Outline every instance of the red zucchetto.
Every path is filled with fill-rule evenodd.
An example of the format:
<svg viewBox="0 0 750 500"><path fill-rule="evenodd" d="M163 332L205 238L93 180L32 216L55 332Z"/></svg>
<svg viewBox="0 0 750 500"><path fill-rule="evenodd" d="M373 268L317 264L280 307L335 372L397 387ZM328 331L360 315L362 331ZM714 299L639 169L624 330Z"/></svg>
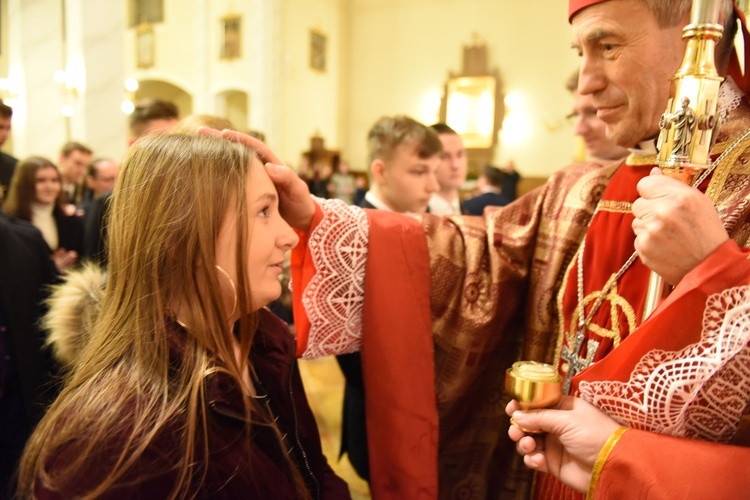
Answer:
<svg viewBox="0 0 750 500"><path fill-rule="evenodd" d="M608 0L569 0L569 22L571 22L574 15L583 9L592 5L603 2Z"/></svg>

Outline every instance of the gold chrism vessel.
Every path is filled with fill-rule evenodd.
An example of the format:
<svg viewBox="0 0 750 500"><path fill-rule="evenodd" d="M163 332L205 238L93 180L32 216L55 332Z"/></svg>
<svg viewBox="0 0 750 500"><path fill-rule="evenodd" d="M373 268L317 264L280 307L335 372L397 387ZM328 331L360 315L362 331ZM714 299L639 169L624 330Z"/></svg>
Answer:
<svg viewBox="0 0 750 500"><path fill-rule="evenodd" d="M520 361L515 363L506 371L505 386L507 394L517 401L523 410L552 406L558 402L562 395L562 378L552 365L530 361Z"/></svg>

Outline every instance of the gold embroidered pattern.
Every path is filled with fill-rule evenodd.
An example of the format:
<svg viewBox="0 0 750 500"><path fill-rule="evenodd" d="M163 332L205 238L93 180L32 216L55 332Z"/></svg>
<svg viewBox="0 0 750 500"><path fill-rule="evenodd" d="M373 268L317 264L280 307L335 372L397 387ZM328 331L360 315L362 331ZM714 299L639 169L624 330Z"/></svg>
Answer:
<svg viewBox="0 0 750 500"><path fill-rule="evenodd" d="M598 206L598 211L616 213L625 213L627 214L632 213L632 203L628 202L621 201L607 200L602 200Z"/></svg>
<svg viewBox="0 0 750 500"><path fill-rule="evenodd" d="M656 165L657 158L657 154L650 154L644 155L631 153L626 160L626 165L633 166Z"/></svg>
<svg viewBox="0 0 750 500"><path fill-rule="evenodd" d="M732 143L731 147L734 148L722 161L715 169L708 187L705 194L716 204L723 189L729 175L742 154L750 144L750 136L746 136L736 145Z"/></svg>
<svg viewBox="0 0 750 500"><path fill-rule="evenodd" d="M626 318L627 322L627 329L624 331L629 335L634 331L636 326L636 314L632 307L618 292L616 281L603 300L610 303L610 327L609 329L593 323L589 323L585 325L586 331L590 331L603 338L612 338L615 349L620 343L622 338L621 333L623 331L620 324L620 310ZM570 333L567 335L569 344L574 335L581 311L581 305L578 305L573 312L570 321ZM602 292L602 290L597 290L587 295L584 299L582 303L584 310L587 305L597 300ZM616 276L613 274L603 288L606 289L610 286L610 281Z"/></svg>

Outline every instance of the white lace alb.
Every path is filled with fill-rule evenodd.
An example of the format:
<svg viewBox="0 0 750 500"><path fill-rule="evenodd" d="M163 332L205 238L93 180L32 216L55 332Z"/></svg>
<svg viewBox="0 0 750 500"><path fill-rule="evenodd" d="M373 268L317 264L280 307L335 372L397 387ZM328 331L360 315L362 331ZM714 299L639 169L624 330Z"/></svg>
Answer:
<svg viewBox="0 0 750 500"><path fill-rule="evenodd" d="M311 325L306 349L301 357L310 358L356 352L361 348L365 269L369 231L369 224L364 210L360 207L350 206L339 200L327 200L315 198L324 213L322 221L311 231L308 244L316 272L303 293L302 303Z"/></svg>
<svg viewBox="0 0 750 500"><path fill-rule="evenodd" d="M735 433L750 396L750 287L744 286L725 290L709 297L704 314L701 341L675 352L652 350L643 357L633 371L628 382L610 381L580 382L580 396L600 408L622 424L638 429L676 436L723 442L729 441ZM665 335L672 333L664 330Z"/></svg>

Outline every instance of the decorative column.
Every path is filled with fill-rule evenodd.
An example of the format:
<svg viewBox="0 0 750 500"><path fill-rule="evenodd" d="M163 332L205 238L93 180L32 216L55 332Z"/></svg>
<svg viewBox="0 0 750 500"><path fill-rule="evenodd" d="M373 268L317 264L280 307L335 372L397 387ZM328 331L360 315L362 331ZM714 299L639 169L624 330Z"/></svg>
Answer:
<svg viewBox="0 0 750 500"><path fill-rule="evenodd" d="M71 119L71 139L82 141L94 149L95 156L105 156L120 160L127 146L127 118L119 108L125 96L124 82L126 78L125 63L124 30L127 25L126 14L126 2L103 2L99 0L64 0L66 24L65 36L66 58L65 68L74 82L81 82L77 90L78 96L74 104L74 113Z"/></svg>
<svg viewBox="0 0 750 500"><path fill-rule="evenodd" d="M8 65L8 77L15 90L13 125L14 155L22 159L31 155L41 155L56 161L58 151L65 140L65 120L60 111L64 103L59 89L53 78L55 70L63 68L63 17L61 0L8 0Z"/></svg>

